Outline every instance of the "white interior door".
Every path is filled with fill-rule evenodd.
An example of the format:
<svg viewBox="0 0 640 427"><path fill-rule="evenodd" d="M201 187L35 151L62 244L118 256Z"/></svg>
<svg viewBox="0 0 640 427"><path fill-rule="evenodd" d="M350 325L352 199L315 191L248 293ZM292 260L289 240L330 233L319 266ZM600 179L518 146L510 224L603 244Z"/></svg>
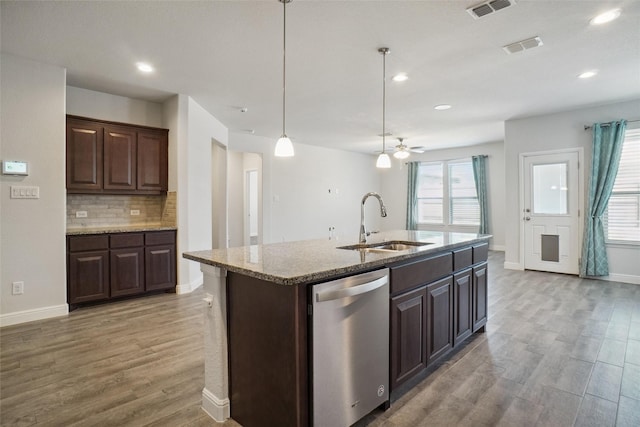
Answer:
<svg viewBox="0 0 640 427"><path fill-rule="evenodd" d="M579 274L580 226L580 208L579 151L552 153L536 155L526 155L523 162L524 182L524 195L522 211L522 219L524 226L524 268L536 270L572 274Z"/></svg>

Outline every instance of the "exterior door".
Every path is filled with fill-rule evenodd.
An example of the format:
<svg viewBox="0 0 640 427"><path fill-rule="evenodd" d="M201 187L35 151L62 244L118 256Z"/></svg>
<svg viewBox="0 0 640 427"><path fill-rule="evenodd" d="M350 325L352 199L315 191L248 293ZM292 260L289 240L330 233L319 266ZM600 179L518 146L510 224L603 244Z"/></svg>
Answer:
<svg viewBox="0 0 640 427"><path fill-rule="evenodd" d="M580 208L579 151L537 154L535 155L525 155L523 161L524 185L524 198L522 212L522 219L524 226L524 268L528 269L571 274L579 274L580 234Z"/></svg>

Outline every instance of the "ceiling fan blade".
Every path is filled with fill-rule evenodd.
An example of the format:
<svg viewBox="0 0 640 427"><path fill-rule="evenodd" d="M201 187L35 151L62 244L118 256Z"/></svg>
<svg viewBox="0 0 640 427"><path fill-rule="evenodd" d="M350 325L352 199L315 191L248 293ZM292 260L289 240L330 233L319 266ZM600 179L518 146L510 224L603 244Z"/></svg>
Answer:
<svg viewBox="0 0 640 427"><path fill-rule="evenodd" d="M423 153L426 151L425 147L421 146L414 146L416 147L411 147L410 146L409 151L416 153Z"/></svg>

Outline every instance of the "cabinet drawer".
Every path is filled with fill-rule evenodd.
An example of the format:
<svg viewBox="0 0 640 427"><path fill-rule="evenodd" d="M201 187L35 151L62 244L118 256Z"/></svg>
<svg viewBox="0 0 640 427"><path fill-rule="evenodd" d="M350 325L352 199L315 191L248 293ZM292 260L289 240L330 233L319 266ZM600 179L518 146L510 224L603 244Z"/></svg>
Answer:
<svg viewBox="0 0 640 427"><path fill-rule="evenodd" d="M472 265L472 247L462 249L453 251L453 271L459 271Z"/></svg>
<svg viewBox="0 0 640 427"><path fill-rule="evenodd" d="M453 257L451 251L434 257L390 268L391 284L391 293L394 294L424 284L428 283L446 276L453 272Z"/></svg>
<svg viewBox="0 0 640 427"><path fill-rule="evenodd" d="M175 244L175 231L164 231L162 232L153 232L145 233L145 245L149 246L152 245L158 245Z"/></svg>
<svg viewBox="0 0 640 427"><path fill-rule="evenodd" d="M489 244L486 243L474 246L473 247L473 264L476 264L482 262L487 261L488 255L488 245Z"/></svg>
<svg viewBox="0 0 640 427"><path fill-rule="evenodd" d="M144 235L141 233L126 233L122 234L116 234L110 236L110 248L114 249L116 248L139 247L144 246Z"/></svg>
<svg viewBox="0 0 640 427"><path fill-rule="evenodd" d="M108 235L91 235L87 236L75 236L69 237L68 243L69 251L70 252L92 251L96 250L107 249L109 248L109 240Z"/></svg>

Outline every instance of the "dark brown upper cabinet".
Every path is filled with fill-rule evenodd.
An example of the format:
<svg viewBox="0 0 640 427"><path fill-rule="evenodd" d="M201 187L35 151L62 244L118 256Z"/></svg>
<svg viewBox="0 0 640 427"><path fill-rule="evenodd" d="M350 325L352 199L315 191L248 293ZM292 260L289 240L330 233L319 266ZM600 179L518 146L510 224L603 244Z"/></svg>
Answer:
<svg viewBox="0 0 640 427"><path fill-rule="evenodd" d="M168 188L168 130L110 122L67 115L67 193L140 194L164 194Z"/></svg>

